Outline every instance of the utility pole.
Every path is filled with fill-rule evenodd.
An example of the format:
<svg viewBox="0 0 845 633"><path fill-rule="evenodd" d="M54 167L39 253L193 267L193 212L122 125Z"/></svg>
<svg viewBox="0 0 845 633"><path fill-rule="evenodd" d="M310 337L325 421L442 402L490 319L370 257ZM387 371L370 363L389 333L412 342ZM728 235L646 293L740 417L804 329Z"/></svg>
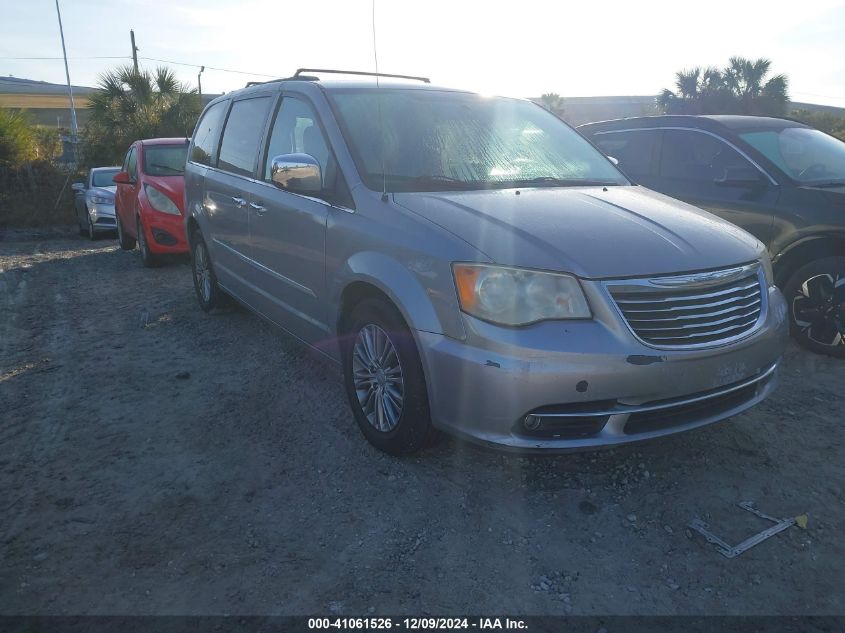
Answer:
<svg viewBox="0 0 845 633"><path fill-rule="evenodd" d="M78 130L76 113L72 87L69 75L69 69L68 64L60 10L59 4L59 0L55 0L56 7L63 53L70 106L71 116L71 136L75 156L77 152L77 144Z"/></svg>
<svg viewBox="0 0 845 633"><path fill-rule="evenodd" d="M132 50L133 64L135 73L138 73L139 70L138 65L138 60L137 53L139 50L135 43L135 39L134 30L130 30L130 35Z"/></svg>
<svg viewBox="0 0 845 633"><path fill-rule="evenodd" d="M202 106L202 94L201 79L201 75L204 70L204 66L201 66L200 70L198 74L198 91L200 102L200 106Z"/></svg>

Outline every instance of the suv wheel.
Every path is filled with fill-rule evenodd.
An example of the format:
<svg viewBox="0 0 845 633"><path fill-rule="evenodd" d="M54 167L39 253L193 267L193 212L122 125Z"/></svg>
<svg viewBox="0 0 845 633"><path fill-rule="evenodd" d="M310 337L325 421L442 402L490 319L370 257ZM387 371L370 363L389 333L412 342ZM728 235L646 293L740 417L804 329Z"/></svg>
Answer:
<svg viewBox="0 0 845 633"><path fill-rule="evenodd" d="M216 276L214 272L207 246L201 234L197 231L191 238L191 266L195 291L201 308L207 313L222 304L223 294L218 285Z"/></svg>
<svg viewBox="0 0 845 633"><path fill-rule="evenodd" d="M148 268L156 267L158 264L158 258L150 251L149 247L140 218L139 216L136 220L136 232L139 250L140 251L143 265Z"/></svg>
<svg viewBox="0 0 845 633"><path fill-rule="evenodd" d="M402 317L395 307L382 299L368 299L357 305L347 319L342 340L344 380L348 398L358 426L371 444L388 454L397 455L412 453L428 445L434 437L423 371L414 339Z"/></svg>
<svg viewBox="0 0 845 633"><path fill-rule="evenodd" d="M116 213L116 223L119 245L122 250L131 250L135 248L136 240L125 234L120 218L120 214Z"/></svg>
<svg viewBox="0 0 845 633"><path fill-rule="evenodd" d="M828 257L807 264L796 271L790 278L785 287L785 293L790 316L790 328L795 339L803 346L818 353L845 358L845 257Z"/></svg>

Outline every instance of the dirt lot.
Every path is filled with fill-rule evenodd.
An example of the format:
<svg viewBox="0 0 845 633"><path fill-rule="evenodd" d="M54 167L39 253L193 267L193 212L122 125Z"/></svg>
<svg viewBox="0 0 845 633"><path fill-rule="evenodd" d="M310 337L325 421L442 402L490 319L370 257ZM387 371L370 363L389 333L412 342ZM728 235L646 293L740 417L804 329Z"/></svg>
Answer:
<svg viewBox="0 0 845 633"><path fill-rule="evenodd" d="M180 261L156 270L142 269L137 252L120 252L111 238L93 243L62 234L7 232L0 243L0 613L8 614L638 614L841 614L845 609L845 534L843 429L845 363L789 348L776 394L754 410L725 423L655 442L605 452L533 458L504 455L449 441L414 458L394 459L374 451L360 436L345 403L338 370L243 310L207 316L196 305L187 264ZM730 561L684 526L699 515L728 540L736 542L769 525L733 504L752 499L762 510L781 517L809 513L808 531L794 527Z"/></svg>

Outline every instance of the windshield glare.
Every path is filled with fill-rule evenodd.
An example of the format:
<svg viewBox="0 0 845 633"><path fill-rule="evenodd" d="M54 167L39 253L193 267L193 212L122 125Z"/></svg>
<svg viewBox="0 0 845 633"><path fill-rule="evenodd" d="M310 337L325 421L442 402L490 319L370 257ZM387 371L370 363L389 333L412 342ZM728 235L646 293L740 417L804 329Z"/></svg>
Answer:
<svg viewBox="0 0 845 633"><path fill-rule="evenodd" d="M382 173L387 190L396 192L536 186L540 187L602 184L620 185L629 183L612 164L576 132L548 112L530 102L503 98L488 98L458 92L384 89L338 91L331 96L362 178L369 189L382 190Z"/></svg>
<svg viewBox="0 0 845 633"><path fill-rule="evenodd" d="M166 176L183 175L187 156L188 144L180 145L160 145L148 146L144 148L144 172L149 175L154 176Z"/></svg>
<svg viewBox="0 0 845 633"><path fill-rule="evenodd" d="M739 134L742 139L756 149L793 179L803 184L845 183L845 143L816 129L808 128L792 127L779 130L751 131Z"/></svg>
<svg viewBox="0 0 845 633"><path fill-rule="evenodd" d="M100 170L92 172L92 187L111 187L116 185L113 181L113 176L119 172L119 169L113 169L109 170Z"/></svg>

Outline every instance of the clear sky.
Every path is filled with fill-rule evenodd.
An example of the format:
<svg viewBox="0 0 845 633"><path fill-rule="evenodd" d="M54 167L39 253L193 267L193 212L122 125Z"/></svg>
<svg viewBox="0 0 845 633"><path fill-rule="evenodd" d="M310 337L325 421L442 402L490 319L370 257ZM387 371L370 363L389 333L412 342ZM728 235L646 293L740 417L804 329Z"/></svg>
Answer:
<svg viewBox="0 0 845 633"><path fill-rule="evenodd" d="M731 55L771 58L774 72L789 75L792 100L845 106L845 2L824 0L798 2L730 0L686 1L584 1L576 2L440 0L375 0L379 67L384 72L428 75L438 84L460 86L486 93L531 96L553 91L565 96L654 94L672 85L675 71L697 65L724 65ZM86 58L130 55L129 28L134 29L141 56L260 74L252 76L207 69L201 78L205 93L239 89L247 80L288 75L301 66L373 70L372 0L225 0L61 0L72 83L94 86L100 73L127 60ZM62 60L14 60L9 57L61 57L61 50L54 0L0 0L0 74L64 83ZM196 86L197 67L172 65L181 79ZM141 59L143 66L154 67L156 62Z"/></svg>

